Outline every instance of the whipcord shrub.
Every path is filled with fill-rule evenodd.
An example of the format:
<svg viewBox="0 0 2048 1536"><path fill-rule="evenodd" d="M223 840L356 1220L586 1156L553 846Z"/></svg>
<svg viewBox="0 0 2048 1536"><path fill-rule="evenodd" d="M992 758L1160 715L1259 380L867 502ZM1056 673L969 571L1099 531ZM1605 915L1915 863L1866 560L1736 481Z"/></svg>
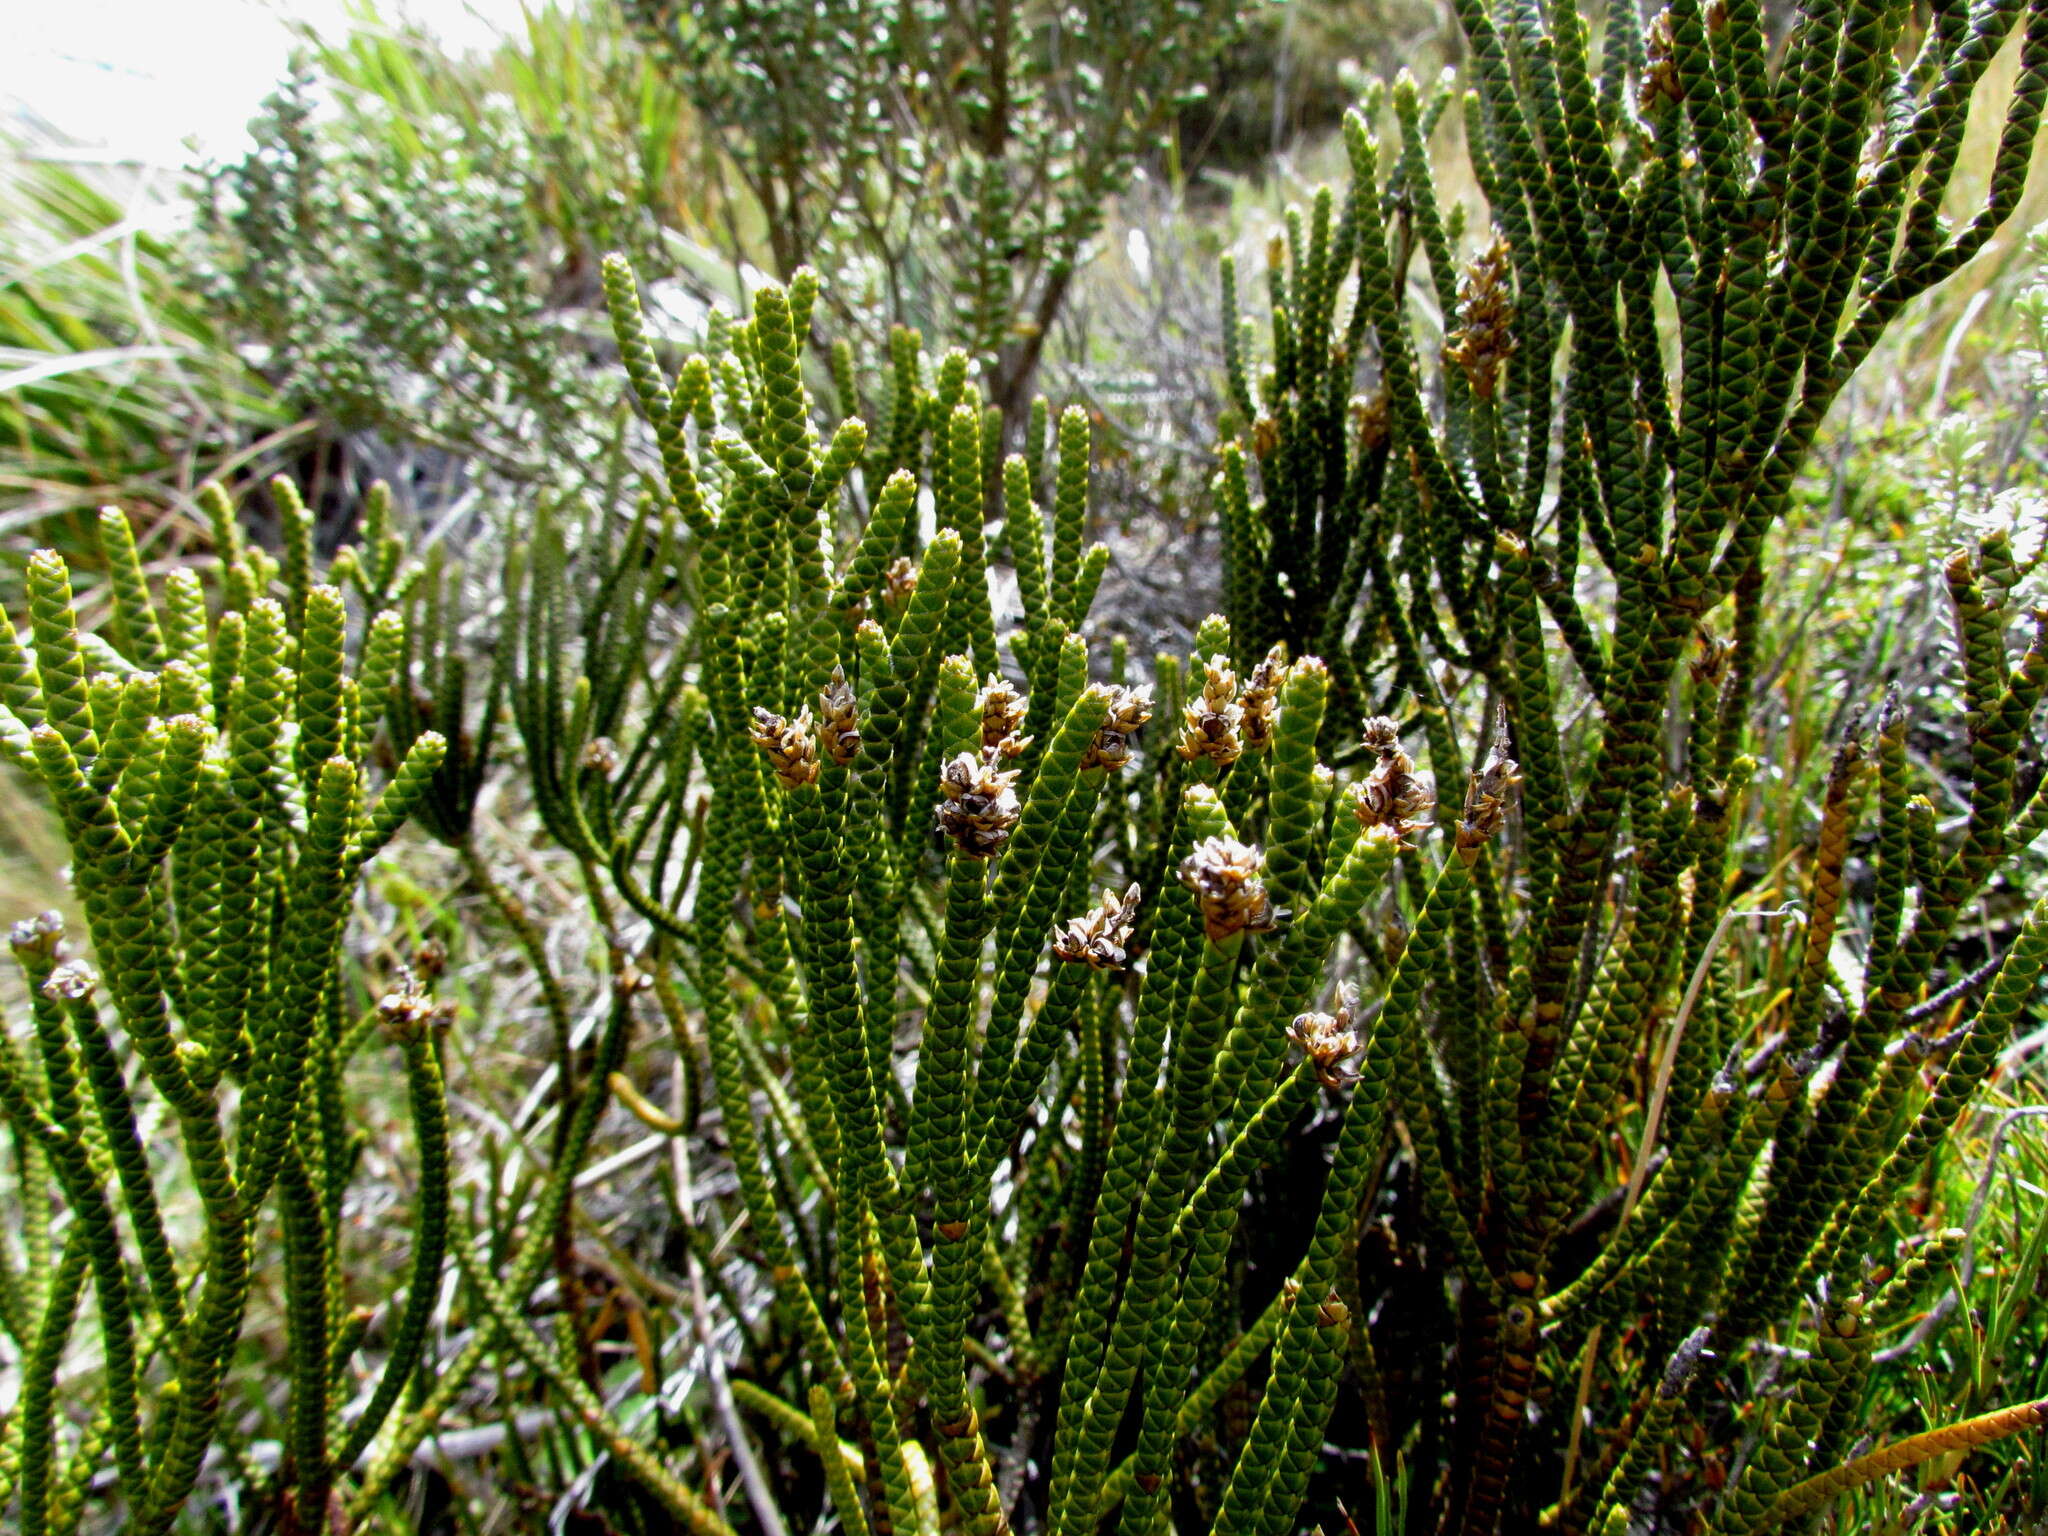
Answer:
<svg viewBox="0 0 2048 1536"><path fill-rule="evenodd" d="M30 1238L4 1321L32 1362L6 1442L27 1525L70 1520L112 1452L112 1496L150 1529L172 1521L209 1436L254 1211L274 1181L284 1224L293 1390L282 1519L385 1520L382 1491L493 1356L541 1387L683 1527L706 1533L835 1519L848 1531L1281 1531L1374 1513L1381 1528L1745 1531L1806 1521L1846 1487L2041 1422L2033 1402L1858 1453L1876 1338L1920 1306L1961 1235L1919 1233L1900 1196L1967 1109L2048 963L2048 904L2032 907L1999 960L1959 975L1956 926L2048 816L2017 764L2048 677L2048 634L2011 653L2016 556L1996 535L1949 560L1964 732L1961 825L1938 826L1896 701L1875 699L1828 769L1812 847L1758 913L1741 859L1768 542L1830 401L1901 307L1980 248L2012 205L2048 87L2048 5L1806 6L1774 63L1753 3L1606 16L1596 70L1576 11L1469 6L1468 139L1494 233L1462 275L1423 144L1452 95L1394 88L1389 136L1351 119L1352 189L1293 221L1270 266L1271 367L1232 324L1228 384L1246 435L1221 453L1227 608L1146 688L1082 637L1107 553L1087 547L1088 418L1036 408L1012 456L961 352L930 363L905 331L874 389L844 348L829 359L846 422L825 437L802 373L816 284L801 274L669 376L643 332L624 265L606 270L620 352L661 461L630 519L542 509L505 560L506 611L479 713L439 584L380 523L339 570L375 612L350 686L339 599L293 542L278 587L225 519L221 620L177 577L160 605L117 550L113 642L77 640L49 562L7 672L10 742L67 814L94 950L141 1071L174 1108L210 1245L183 1267L149 1228L121 1068L36 929L19 946L39 998L4 1078L24 1178L56 1179L72 1218L59 1251ZM355 864L411 807L488 884L471 823L501 699L518 729L522 783L612 946L610 1013L584 1061L521 903L496 892L555 1014L563 1129L511 1260L423 1208L409 1297L431 1292L444 1240L461 1267L470 1341L383 1431L332 1422L354 1355L329 1214L349 1153L330 1084L368 1029L342 1018L333 949ZM573 1304L550 1339L529 1312L551 1256L564 1299L571 1185L608 1097L694 1144L698 1114L657 1109L625 1070L642 992L709 1076L745 1267L772 1298L730 1380L710 1374L739 1481L621 1425ZM2022 63L1985 209L1957 228L1940 221L1966 111L1990 56L2017 30ZM52 1388L86 1278L106 1333L105 1404L52 1473ZM427 1193L440 1121L430 1001L400 990L381 1009L407 1049ZM378 722L405 767L365 812L355 764ZM1417 280L1455 324L1435 347L1408 314ZM1003 633L989 578L1013 570L1022 623ZM1866 894L1850 889L1850 839L1869 822ZM207 891L235 892L255 921L207 918ZM136 1383L177 1379L166 1406L140 1411ZM231 1154L215 1096L241 1083ZM1746 1348L1785 1351L1768 1391ZM411 1373L403 1324L385 1379Z"/></svg>
<svg viewBox="0 0 2048 1536"><path fill-rule="evenodd" d="M105 634L81 634L65 564L47 550L29 561L27 641L0 624L0 747L53 801L72 849L72 891L85 916L91 960L66 952L63 918L54 911L14 924L10 943L29 996L29 1024L0 1047L0 1108L13 1134L23 1267L0 1263L0 1321L19 1352L21 1386L0 1467L26 1533L75 1529L108 1459L130 1530L170 1530L220 1438L255 1279L281 1259L287 1323L289 1384L286 1511L309 1530L322 1524L337 1467L346 1467L406 1392L438 1300L447 1209L446 1112L427 999L395 992L361 1021L351 1017L339 959L359 870L401 827L446 756L443 738L423 732L379 792L371 794L370 736L400 653L395 614L353 631L342 590L311 580L312 514L278 481L288 540L283 564L241 541L225 497L206 495L224 565L216 612L194 573L178 571L152 596L126 518L110 508L100 519L112 603ZM422 1174L411 1272L374 1392L344 1423L342 1375L369 1322L340 1263L342 1204L362 1147L341 1091L348 1059L373 1043L380 1017L403 1060ZM100 1339L97 1401L82 1414L67 1365L88 1280ZM175 1196L198 1207L197 1230L179 1233L167 1218L148 1140L174 1145ZM78 1433L53 1439L60 1410Z"/></svg>

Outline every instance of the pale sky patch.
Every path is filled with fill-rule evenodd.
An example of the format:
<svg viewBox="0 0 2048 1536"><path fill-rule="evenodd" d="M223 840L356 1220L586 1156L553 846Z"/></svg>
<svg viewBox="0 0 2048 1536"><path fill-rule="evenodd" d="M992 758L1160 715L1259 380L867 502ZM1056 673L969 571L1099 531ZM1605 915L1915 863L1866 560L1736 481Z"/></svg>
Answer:
<svg viewBox="0 0 2048 1536"><path fill-rule="evenodd" d="M117 157L176 167L193 158L188 141L213 158L231 156L246 143L246 122L283 74L293 41L288 22L305 22L330 38L345 33L354 10L348 0L0 0L0 128L26 113L52 125L69 138ZM483 47L521 22L521 0L387 0L378 10L386 20L411 19L436 34L453 53Z"/></svg>

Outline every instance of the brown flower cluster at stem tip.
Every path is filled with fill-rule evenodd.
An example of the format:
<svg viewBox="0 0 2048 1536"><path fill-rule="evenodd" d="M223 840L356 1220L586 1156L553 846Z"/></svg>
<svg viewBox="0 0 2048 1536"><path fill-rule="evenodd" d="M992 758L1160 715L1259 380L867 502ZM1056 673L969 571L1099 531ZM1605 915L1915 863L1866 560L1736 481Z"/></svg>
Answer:
<svg viewBox="0 0 2048 1536"><path fill-rule="evenodd" d="M1659 12L1652 20L1647 34L1647 64L1638 91L1638 107L1645 115L1652 114L1663 104L1676 105L1684 99L1676 65L1674 31L1670 11L1666 9Z"/></svg>
<svg viewBox="0 0 2048 1536"><path fill-rule="evenodd" d="M82 960L70 959L58 964L43 984L42 989L44 996L56 1001L81 1001L92 997L98 983L98 977L92 968Z"/></svg>
<svg viewBox="0 0 2048 1536"><path fill-rule="evenodd" d="M410 965L415 973L429 983L445 973L449 959L447 945L438 938L429 937L421 941L413 950Z"/></svg>
<svg viewBox="0 0 2048 1536"><path fill-rule="evenodd" d="M1347 1062L1360 1051L1361 1043L1354 1028L1357 1002L1355 990L1347 985L1340 990L1337 1009L1334 1014L1311 1011L1296 1016L1288 1026L1288 1039L1301 1048L1323 1086L1335 1090L1345 1086L1356 1076L1347 1068Z"/></svg>
<svg viewBox="0 0 2048 1536"><path fill-rule="evenodd" d="M1697 633L1698 654L1688 662L1689 675L1695 686L1718 689L1726 675L1735 647L1732 641L1719 637L1703 627Z"/></svg>
<svg viewBox="0 0 2048 1536"><path fill-rule="evenodd" d="M1106 718L1079 764L1081 772L1096 768L1122 769L1132 757L1132 739L1152 717L1152 690L1149 684L1131 688L1115 685L1093 685L1106 693Z"/></svg>
<svg viewBox="0 0 2048 1536"><path fill-rule="evenodd" d="M835 665L830 682L821 692L819 698L818 740L822 752L839 768L850 767L858 756L861 746L856 697L841 668Z"/></svg>
<svg viewBox="0 0 2048 1536"><path fill-rule="evenodd" d="M1234 764L1244 750L1240 732L1244 711L1236 700L1237 678L1221 655L1211 657L1204 665L1205 678L1201 694L1185 706L1183 727L1177 749L1183 759L1190 762L1204 760L1214 763L1219 770Z"/></svg>
<svg viewBox="0 0 2048 1536"><path fill-rule="evenodd" d="M444 1027L453 1020L454 1004L436 1003L409 966L400 966L395 987L378 1000L377 1013L388 1037L396 1044L419 1038L430 1029Z"/></svg>
<svg viewBox="0 0 2048 1536"><path fill-rule="evenodd" d="M764 752L779 783L787 790L794 790L816 782L820 772L814 723L808 706L792 721L763 708L755 707L751 740Z"/></svg>
<svg viewBox="0 0 2048 1536"><path fill-rule="evenodd" d="M1416 775L1413 761L1400 745L1398 724L1387 716L1368 718L1363 731L1364 744L1378 756L1375 767L1370 771L1357 804L1357 816L1363 826L1385 826L1401 837L1426 828L1436 805L1433 790Z"/></svg>
<svg viewBox="0 0 2048 1536"><path fill-rule="evenodd" d="M982 742L984 751L992 751L1007 759L1022 755L1032 738L1019 735L1028 707L1025 697L1009 682L997 675L991 674L977 696L977 708L982 718Z"/></svg>
<svg viewBox="0 0 2048 1536"><path fill-rule="evenodd" d="M1229 837L1216 836L1199 842L1179 867L1180 879L1199 899L1207 938L1216 944L1239 934L1275 931L1285 914L1273 905L1261 879L1262 857L1260 850Z"/></svg>
<svg viewBox="0 0 2048 1536"><path fill-rule="evenodd" d="M1277 694L1287 675L1286 650L1284 643L1276 643L1256 665L1245 682L1239 701L1242 715L1241 730L1244 750L1261 755L1270 749L1277 713Z"/></svg>
<svg viewBox="0 0 2048 1536"><path fill-rule="evenodd" d="M1456 834L1456 846L1461 853L1489 842L1505 820L1507 795L1521 782L1518 763L1508 754L1509 743L1505 709L1496 718L1495 735L1487 758L1479 771L1472 776L1461 821Z"/></svg>
<svg viewBox="0 0 2048 1536"><path fill-rule="evenodd" d="M1087 964L1093 971L1122 971L1130 960L1130 946L1141 899L1140 886L1133 882L1122 895L1105 889L1096 908L1055 928L1051 940L1052 955L1063 962Z"/></svg>
<svg viewBox="0 0 2048 1536"><path fill-rule="evenodd" d="M1353 395L1349 402L1349 414L1361 447L1366 450L1376 450L1384 446L1391 435L1390 408L1387 391L1383 388L1371 395L1361 394Z"/></svg>
<svg viewBox="0 0 2048 1536"><path fill-rule="evenodd" d="M17 956L26 957L33 955L53 958L58 954L65 931L62 915L54 910L46 910L34 918L21 920L11 925L9 936L11 947Z"/></svg>
<svg viewBox="0 0 2048 1536"><path fill-rule="evenodd" d="M1013 787L1019 773L998 767L999 756L992 751L980 757L964 752L944 764L939 781L945 798L937 806L938 826L952 841L958 854L984 860L995 856L1006 843L1018 819L1021 810Z"/></svg>
<svg viewBox="0 0 2048 1536"><path fill-rule="evenodd" d="M1461 281L1459 310L1460 324L1444 351L1445 362L1462 370L1475 396L1484 401L1493 398L1501 370L1517 348L1510 329L1515 311L1510 286L1510 256L1505 241L1497 234L1488 247L1474 260Z"/></svg>
<svg viewBox="0 0 2048 1536"><path fill-rule="evenodd" d="M907 606L917 587L918 574L916 564L907 556L896 556L884 572L883 602L889 613L897 613Z"/></svg>

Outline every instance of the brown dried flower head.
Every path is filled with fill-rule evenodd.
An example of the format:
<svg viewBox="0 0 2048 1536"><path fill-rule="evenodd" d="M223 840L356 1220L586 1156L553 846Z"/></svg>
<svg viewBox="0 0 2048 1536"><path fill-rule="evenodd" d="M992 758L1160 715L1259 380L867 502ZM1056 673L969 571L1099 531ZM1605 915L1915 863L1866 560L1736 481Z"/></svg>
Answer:
<svg viewBox="0 0 2048 1536"><path fill-rule="evenodd" d="M1192 850L1179 869L1180 879L1198 897L1208 938L1218 943L1238 933L1273 932L1284 914L1273 905L1261 879L1262 857L1260 850L1229 837L1207 837Z"/></svg>
<svg viewBox="0 0 2048 1536"><path fill-rule="evenodd" d="M410 963L413 971L430 983L446 972L449 957L446 944L437 938L430 937L423 940L414 948Z"/></svg>
<svg viewBox="0 0 2048 1536"><path fill-rule="evenodd" d="M1500 372L1517 348L1511 329L1514 317L1508 246L1499 234L1474 261L1460 282L1459 325L1444 350L1445 362L1462 369L1473 392L1481 400L1491 399L1497 389Z"/></svg>
<svg viewBox="0 0 2048 1536"><path fill-rule="evenodd" d="M882 599L889 612L899 612L906 606L916 590L918 578L917 568L908 556L898 556L889 564L884 574Z"/></svg>
<svg viewBox="0 0 2048 1536"><path fill-rule="evenodd" d="M1726 674L1734 649L1733 642L1702 628L1697 635L1698 653L1688 664L1690 676L1695 686L1718 688Z"/></svg>
<svg viewBox="0 0 2048 1536"><path fill-rule="evenodd" d="M1251 435L1251 446L1254 456L1262 461L1271 457L1278 447L1280 430L1278 423L1273 417L1261 415L1253 423Z"/></svg>
<svg viewBox="0 0 2048 1536"><path fill-rule="evenodd" d="M1647 62L1638 93L1638 108L1646 115L1655 111L1661 100L1675 105L1684 99L1675 62L1675 43L1672 18L1668 9L1659 12L1650 24L1647 37Z"/></svg>
<svg viewBox="0 0 2048 1536"><path fill-rule="evenodd" d="M54 910L46 910L33 918L17 921L11 925L9 935L11 948L17 956L25 960L31 956L54 958L59 952L64 934L64 922L61 914Z"/></svg>
<svg viewBox="0 0 2048 1536"><path fill-rule="evenodd" d="M1400 745L1398 724L1388 716L1371 717L1364 726L1363 743L1377 755L1377 762L1365 781L1357 806L1358 820L1366 827L1385 826L1401 837L1426 828L1435 809L1434 791L1416 774L1413 761Z"/></svg>
<svg viewBox="0 0 2048 1536"><path fill-rule="evenodd" d="M1244 750L1263 754L1270 749L1277 712L1277 694L1288 673L1284 643L1276 643L1254 668L1246 681L1239 701Z"/></svg>
<svg viewBox="0 0 2048 1536"><path fill-rule="evenodd" d="M1079 765L1082 772L1092 768L1122 769L1130 760L1132 755L1132 739L1152 717L1152 697L1150 684L1129 688L1118 685L1095 685L1106 694L1106 718Z"/></svg>
<svg viewBox="0 0 2048 1536"><path fill-rule="evenodd" d="M1220 769L1230 767L1245 750L1240 734L1244 711L1236 701L1237 678L1222 655L1213 656L1206 662L1203 692L1184 707L1184 721L1177 749L1184 761L1208 760Z"/></svg>
<svg viewBox="0 0 2048 1536"><path fill-rule="evenodd" d="M1018 734L1028 711L1028 701L1013 685L999 676L991 674L977 696L977 705L982 721L982 743L985 751L994 750L1004 759L1021 755L1032 739Z"/></svg>
<svg viewBox="0 0 2048 1536"><path fill-rule="evenodd" d="M580 766L607 778L618 770L621 760L620 753L615 743L608 737L599 736L592 739L583 746L579 759Z"/></svg>
<svg viewBox="0 0 2048 1536"><path fill-rule="evenodd" d="M1369 451L1378 449L1386 445L1391 433L1389 400L1386 392L1384 387L1372 394L1359 394L1352 396L1349 402L1349 414L1361 448Z"/></svg>
<svg viewBox="0 0 2048 1536"><path fill-rule="evenodd" d="M1346 1086L1355 1077L1346 1064L1360 1051L1361 1043L1354 1029L1356 998L1355 990L1347 985L1340 989L1336 1013L1306 1012L1295 1017L1288 1027L1288 1038L1301 1048L1323 1086L1334 1090Z"/></svg>
<svg viewBox="0 0 2048 1536"><path fill-rule="evenodd" d="M54 1001L82 1001L90 998L98 986L98 975L84 960L72 959L59 963L44 982L41 989L44 996Z"/></svg>
<svg viewBox="0 0 2048 1536"><path fill-rule="evenodd" d="M388 1036L395 1042L401 1043L421 1036L436 1021L437 1005L409 967L400 966L395 988L377 1001L377 1012Z"/></svg>
<svg viewBox="0 0 2048 1536"><path fill-rule="evenodd" d="M944 797L937 808L938 827L952 840L958 853L981 859L992 858L1008 840L1021 812L1013 787L1019 773L996 766L1000 759L992 752L979 757L964 752L943 765L940 782Z"/></svg>
<svg viewBox="0 0 2048 1536"><path fill-rule="evenodd" d="M1492 838L1505 819L1507 796L1520 781L1519 765L1508 753L1509 742L1505 709L1497 714L1495 734L1488 756L1481 768L1470 780L1462 819L1456 834L1456 846L1461 851L1474 849Z"/></svg>
<svg viewBox="0 0 2048 1536"><path fill-rule="evenodd" d="M1130 959L1130 943L1141 899L1140 887L1134 882L1121 896L1105 889L1097 906L1082 917L1071 919L1055 928L1052 937L1052 954L1061 961L1086 964L1095 971L1122 971Z"/></svg>
<svg viewBox="0 0 2048 1536"><path fill-rule="evenodd" d="M764 752L779 783L787 790L794 790L816 782L820 772L813 719L807 706L794 720L788 720L763 708L755 707L751 740Z"/></svg>
<svg viewBox="0 0 2048 1536"><path fill-rule="evenodd" d="M820 751L838 767L850 767L859 754L861 744L857 699L841 668L835 664L830 682L819 694L818 741Z"/></svg>

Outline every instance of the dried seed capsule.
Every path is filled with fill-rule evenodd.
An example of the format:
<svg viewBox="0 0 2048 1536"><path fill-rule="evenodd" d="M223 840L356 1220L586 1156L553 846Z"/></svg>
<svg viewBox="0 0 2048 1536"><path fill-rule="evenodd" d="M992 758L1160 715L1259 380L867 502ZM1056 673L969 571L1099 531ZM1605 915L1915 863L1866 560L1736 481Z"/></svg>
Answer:
<svg viewBox="0 0 2048 1536"><path fill-rule="evenodd" d="M1491 839L1505 819L1507 794L1520 782L1519 765L1508 753L1508 738L1505 711L1497 719L1495 737L1486 760L1469 784L1463 816L1456 834L1456 845L1461 851L1475 848Z"/></svg>
<svg viewBox="0 0 2048 1536"><path fill-rule="evenodd" d="M80 1001L91 997L98 984L98 975L84 961L73 959L59 963L42 985L42 993L54 1001Z"/></svg>
<svg viewBox="0 0 2048 1536"><path fill-rule="evenodd" d="M856 697L841 668L835 665L830 683L819 694L818 748L836 765L843 768L851 765L858 756L861 744Z"/></svg>
<svg viewBox="0 0 2048 1536"><path fill-rule="evenodd" d="M1246 681L1239 700L1243 746L1248 752L1263 753L1270 749L1277 712L1277 695L1287 675L1284 644L1276 643L1255 667Z"/></svg>
<svg viewBox="0 0 2048 1536"><path fill-rule="evenodd" d="M437 1006L408 967L401 967L396 988L378 1000L377 1011L388 1037L395 1043L403 1043L420 1037L436 1020Z"/></svg>
<svg viewBox="0 0 2048 1536"><path fill-rule="evenodd" d="M811 714L807 706L794 720L788 720L763 708L755 707L751 739L766 755L778 781L785 789L794 790L816 782L819 776L816 738Z"/></svg>
<svg viewBox="0 0 2048 1536"><path fill-rule="evenodd" d="M1096 971L1122 971L1130 959L1130 944L1141 898L1140 886L1133 882L1121 896L1105 889L1096 908L1055 928L1052 937L1052 954L1061 961L1085 964Z"/></svg>
<svg viewBox="0 0 2048 1536"><path fill-rule="evenodd" d="M984 859L993 857L1007 841L1019 817L1020 807L1013 788L1018 772L997 767L998 758L992 753L979 758L964 752L947 763L941 771L941 787L945 797L937 808L938 825L962 855Z"/></svg>
<svg viewBox="0 0 2048 1536"><path fill-rule="evenodd" d="M1364 726L1364 743L1379 759L1364 783L1356 814L1363 826L1386 826L1401 836L1426 828L1435 808L1435 792L1415 774L1413 761L1400 745L1398 724L1389 717L1370 717Z"/></svg>
<svg viewBox="0 0 2048 1536"><path fill-rule="evenodd" d="M1105 721L1080 763L1081 772L1093 768L1121 769L1132 757L1131 740L1151 718L1152 695L1150 684L1133 688L1109 687Z"/></svg>
<svg viewBox="0 0 2048 1536"><path fill-rule="evenodd" d="M1383 447L1391 436L1391 413L1387 391L1383 388L1371 395L1360 394L1352 396L1349 403L1349 414L1362 449L1369 451Z"/></svg>
<svg viewBox="0 0 2048 1536"><path fill-rule="evenodd" d="M1340 990L1338 1007L1335 1013L1305 1012L1295 1017L1288 1027L1288 1038L1301 1048L1323 1086L1335 1090L1345 1086L1356 1076L1347 1067L1348 1060L1360 1051L1361 1043L1354 1028L1356 1001L1355 990L1348 985Z"/></svg>
<svg viewBox="0 0 2048 1536"><path fill-rule="evenodd" d="M616 745L609 737L600 736L591 739L582 749L579 758L580 766L606 777L617 771L622 759Z"/></svg>
<svg viewBox="0 0 2048 1536"><path fill-rule="evenodd" d="M1517 348L1510 329L1514 316L1508 246L1497 233L1489 246L1476 258L1461 280L1459 309L1460 323L1443 352L1445 363L1462 369L1476 398L1491 399L1497 388L1500 372Z"/></svg>
<svg viewBox="0 0 2048 1536"><path fill-rule="evenodd" d="M58 952L64 933L64 922L61 914L54 910L47 910L33 918L15 922L10 929L10 945L18 957L26 958L32 955L53 959Z"/></svg>
<svg viewBox="0 0 2048 1536"><path fill-rule="evenodd" d="M1262 859L1260 850L1228 837L1210 837L1197 845L1179 867L1180 879L1200 900L1207 938L1218 943L1238 933L1268 932L1277 928L1284 913L1274 907L1261 879Z"/></svg>
<svg viewBox="0 0 2048 1536"><path fill-rule="evenodd" d="M1718 688L1725 676L1734 651L1734 642L1718 637L1704 627L1697 632L1698 654L1688 665L1691 679L1696 686Z"/></svg>
<svg viewBox="0 0 2048 1536"><path fill-rule="evenodd" d="M908 556L897 556L885 570L882 596L885 607L893 614L903 611L916 591L918 579L917 567Z"/></svg>
<svg viewBox="0 0 2048 1536"><path fill-rule="evenodd" d="M1032 739L1018 734L1029 709L1025 697L1009 682L992 673L977 696L976 706L982 717L982 743L985 751L994 751L1004 758L1020 756Z"/></svg>
<svg viewBox="0 0 2048 1536"><path fill-rule="evenodd" d="M410 963L414 972L430 982L445 973L449 957L446 945L437 938L427 938L415 947Z"/></svg>
<svg viewBox="0 0 2048 1536"><path fill-rule="evenodd" d="M1671 13L1667 9L1659 12L1650 24L1647 40L1647 64L1638 91L1638 106L1645 115L1653 113L1662 101L1675 105L1684 99L1676 65L1674 33Z"/></svg>
<svg viewBox="0 0 2048 1536"><path fill-rule="evenodd" d="M1220 769L1232 765L1244 752L1240 731L1244 712L1235 699L1237 683L1235 674L1227 665L1224 656L1212 656L1205 664L1205 678L1202 693L1185 706L1183 727L1177 749L1184 761L1209 760Z"/></svg>

